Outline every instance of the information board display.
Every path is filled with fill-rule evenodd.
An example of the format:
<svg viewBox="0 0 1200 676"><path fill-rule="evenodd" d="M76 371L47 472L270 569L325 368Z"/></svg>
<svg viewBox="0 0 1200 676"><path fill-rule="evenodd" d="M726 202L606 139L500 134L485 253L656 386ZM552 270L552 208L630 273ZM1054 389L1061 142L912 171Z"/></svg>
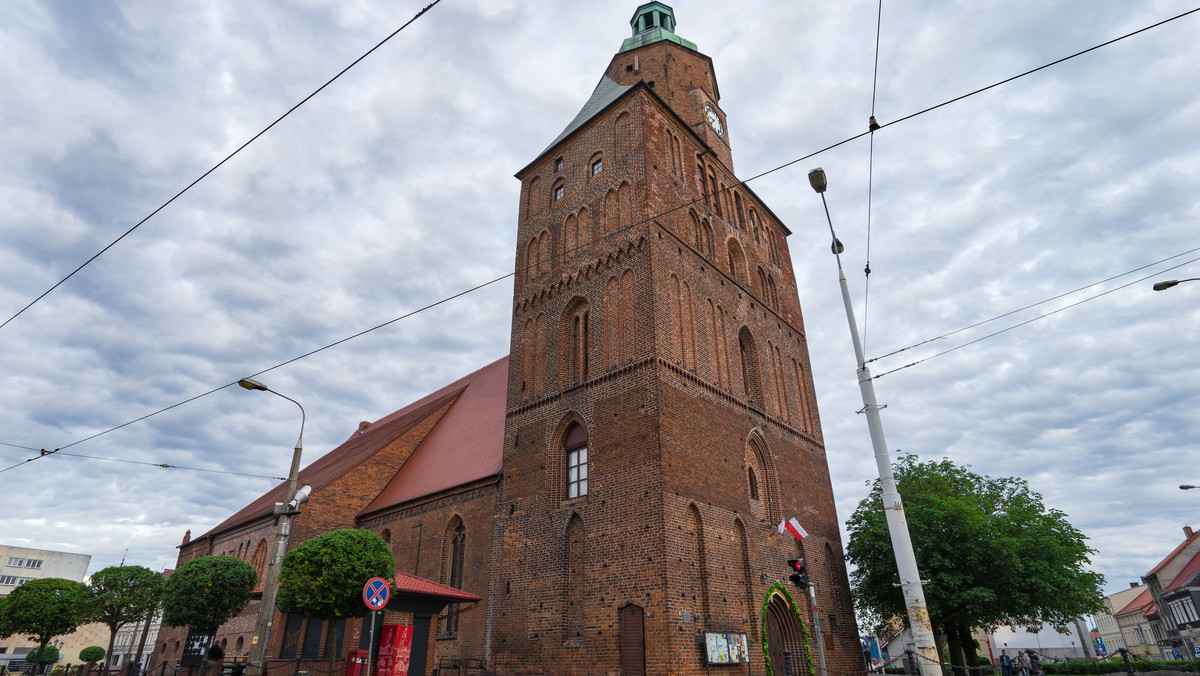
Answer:
<svg viewBox="0 0 1200 676"><path fill-rule="evenodd" d="M707 662L711 664L740 664L749 662L749 656L747 636L745 633L724 632L705 632L705 643Z"/></svg>

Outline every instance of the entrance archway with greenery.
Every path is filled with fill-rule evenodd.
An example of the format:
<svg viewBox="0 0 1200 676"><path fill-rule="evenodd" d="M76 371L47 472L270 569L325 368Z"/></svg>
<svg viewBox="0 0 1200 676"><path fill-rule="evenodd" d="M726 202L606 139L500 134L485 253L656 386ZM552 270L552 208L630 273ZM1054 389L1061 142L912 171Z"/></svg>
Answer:
<svg viewBox="0 0 1200 676"><path fill-rule="evenodd" d="M764 658L766 666L766 674L770 676L775 673L770 657L769 646L768 618L771 603L774 598L782 598L786 603L796 621L803 648L803 655L807 668L805 672L810 676L815 676L815 669L811 656L808 636L804 620L799 608L786 587L780 583L776 583L767 590L762 605L760 635Z"/></svg>

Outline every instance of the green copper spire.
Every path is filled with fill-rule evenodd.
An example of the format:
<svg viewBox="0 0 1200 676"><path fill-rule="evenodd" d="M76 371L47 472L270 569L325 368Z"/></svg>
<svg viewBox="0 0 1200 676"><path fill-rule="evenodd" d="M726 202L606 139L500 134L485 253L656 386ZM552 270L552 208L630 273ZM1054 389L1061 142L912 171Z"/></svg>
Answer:
<svg viewBox="0 0 1200 676"><path fill-rule="evenodd" d="M638 7L630 21L633 33L632 37L625 39L619 52L624 52L664 40L674 42L690 49L698 51L696 44L680 37L674 33L676 23L672 8L661 2L653 1Z"/></svg>

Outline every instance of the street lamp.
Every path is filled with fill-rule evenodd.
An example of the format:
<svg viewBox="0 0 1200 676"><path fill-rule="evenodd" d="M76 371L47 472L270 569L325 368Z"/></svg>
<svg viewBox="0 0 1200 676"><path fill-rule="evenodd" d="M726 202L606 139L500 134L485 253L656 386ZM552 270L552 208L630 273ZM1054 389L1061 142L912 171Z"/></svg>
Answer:
<svg viewBox="0 0 1200 676"><path fill-rule="evenodd" d="M840 260L840 254L844 248L834 232L825 197L827 181L824 171L819 167L809 172L809 184L821 196L832 238L831 249L837 260L841 291L858 366L858 380L880 478L883 503L909 621L918 653L921 658L920 667L923 676L941 676L934 638L915 556L905 518L901 498L896 487L879 412L880 408L874 394L872 377L866 363L854 315L847 282Z"/></svg>
<svg viewBox="0 0 1200 676"><path fill-rule="evenodd" d="M259 674L266 675L266 654L273 623L279 571L289 538L291 518L300 504L307 500L309 487L305 486L298 494L296 488L299 467L302 451L302 442L305 413L303 407L297 401L270 389L262 383L250 378L244 378L238 381L238 385L248 390L269 392L294 403L300 408L302 416L300 435L296 443L285 488L285 494L283 503L275 503L274 512L276 523L274 552L269 560L262 586L263 590L250 649L248 662L259 670Z"/></svg>
<svg viewBox="0 0 1200 676"><path fill-rule="evenodd" d="M1196 485L1188 484L1182 484L1178 486L1182 490L1188 490L1193 489L1198 487Z"/></svg>
<svg viewBox="0 0 1200 676"><path fill-rule="evenodd" d="M1160 291L1173 287L1183 282L1194 281L1200 281L1200 278L1187 278L1189 279L1175 280L1169 280L1158 282L1153 285L1153 290Z"/></svg>

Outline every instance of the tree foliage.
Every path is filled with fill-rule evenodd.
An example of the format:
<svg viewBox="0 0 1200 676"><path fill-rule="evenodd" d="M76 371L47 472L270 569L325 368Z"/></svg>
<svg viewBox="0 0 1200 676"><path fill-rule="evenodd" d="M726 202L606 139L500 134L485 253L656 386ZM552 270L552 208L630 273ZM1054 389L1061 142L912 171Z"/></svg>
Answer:
<svg viewBox="0 0 1200 676"><path fill-rule="evenodd" d="M1024 479L1012 477L992 478L974 473L947 460L922 463L916 455L902 455L893 466L921 576L930 582L923 587L932 624L945 633L953 651L960 644L974 658L970 629L1004 623L1031 626L1045 623L1064 628L1077 616L1100 610L1102 575L1084 569L1094 551L1087 546L1085 536L1068 523L1063 512L1046 507ZM883 507L879 480L875 481L870 495L861 502L847 524L849 535L846 559L856 567L850 578L860 613L878 625L907 617Z"/></svg>
<svg viewBox="0 0 1200 676"><path fill-rule="evenodd" d="M105 649L99 646L89 646L80 651L79 658L85 662L97 662L105 658L108 653Z"/></svg>
<svg viewBox="0 0 1200 676"><path fill-rule="evenodd" d="M297 612L306 617L328 620L365 616L368 612L362 597L363 587L373 577L391 578L395 572L394 558L388 544L377 534L361 529L347 529L330 532L304 542L288 553L283 560L279 577L278 606L283 610ZM328 633L326 653L332 663L337 658L333 653L336 636L332 630Z"/></svg>
<svg viewBox="0 0 1200 676"><path fill-rule="evenodd" d="M106 654L111 654L118 627L123 624L143 620L154 614L161 602L165 581L161 574L140 566L112 566L94 573L89 580L89 619L107 625L111 633ZM109 665L106 659L105 673Z"/></svg>
<svg viewBox="0 0 1200 676"><path fill-rule="evenodd" d="M199 634L213 636L221 625L241 612L249 603L257 582L257 573L251 565L233 556L203 556L189 561L180 566L166 582L163 598L164 622L172 626L187 626Z"/></svg>
<svg viewBox="0 0 1200 676"><path fill-rule="evenodd" d="M3 607L3 629L10 634L23 634L38 642L38 648L43 649L53 637L72 633L78 626L86 621L87 605L87 593L85 585L76 581L59 578L41 578L20 585L9 594Z"/></svg>
<svg viewBox="0 0 1200 676"><path fill-rule="evenodd" d="M60 652L58 647L49 643L47 646L32 649L23 658L26 662L34 664L51 664L57 662L60 657Z"/></svg>

